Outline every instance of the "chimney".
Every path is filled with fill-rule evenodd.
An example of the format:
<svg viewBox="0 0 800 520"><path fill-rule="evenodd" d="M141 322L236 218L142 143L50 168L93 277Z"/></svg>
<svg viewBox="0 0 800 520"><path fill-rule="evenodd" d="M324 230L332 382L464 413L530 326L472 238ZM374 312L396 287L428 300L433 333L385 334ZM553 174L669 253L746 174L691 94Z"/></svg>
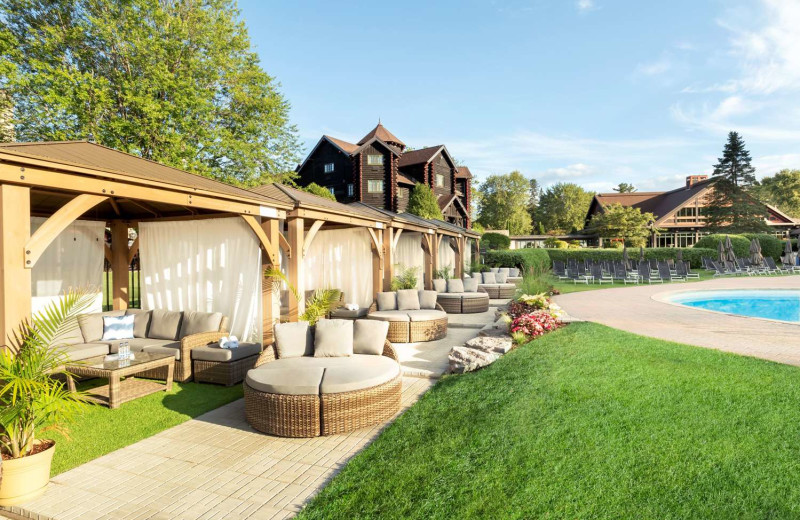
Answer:
<svg viewBox="0 0 800 520"><path fill-rule="evenodd" d="M686 177L686 187L691 187L692 185L704 180L708 179L708 175L691 175Z"/></svg>

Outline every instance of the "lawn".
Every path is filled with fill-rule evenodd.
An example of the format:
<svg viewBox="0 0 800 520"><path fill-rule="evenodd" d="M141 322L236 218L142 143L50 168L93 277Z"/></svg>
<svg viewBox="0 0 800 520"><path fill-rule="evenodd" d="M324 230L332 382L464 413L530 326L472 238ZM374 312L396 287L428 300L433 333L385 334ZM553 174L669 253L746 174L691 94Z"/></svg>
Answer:
<svg viewBox="0 0 800 520"><path fill-rule="evenodd" d="M242 397L242 385L227 387L215 385L192 383L176 383L170 392L159 392L123 404L114 410L98 405L89 405L81 416L68 426L67 437L55 432L47 432L46 437L55 439L57 443L51 472L53 476L110 452L129 445ZM89 385L105 383L100 380L89 380L78 387L85 388Z"/></svg>
<svg viewBox="0 0 800 520"><path fill-rule="evenodd" d="M574 292L603 289L611 287L620 287L626 285L619 282L612 284L607 283L599 284L594 283L586 284L576 284L571 281L565 280L559 280L554 276L551 284L563 294ZM686 282L672 282L664 283L665 286L681 283L689 283L711 279L714 277L712 272L696 269L692 271L699 274L699 278L690 279ZM628 287L634 286L631 284L627 284Z"/></svg>
<svg viewBox="0 0 800 520"><path fill-rule="evenodd" d="M402 518L800 518L800 368L638 336L591 323L575 323L511 352L489 367L473 374L445 377L381 435L372 445L355 457L301 513L301 519Z"/></svg>

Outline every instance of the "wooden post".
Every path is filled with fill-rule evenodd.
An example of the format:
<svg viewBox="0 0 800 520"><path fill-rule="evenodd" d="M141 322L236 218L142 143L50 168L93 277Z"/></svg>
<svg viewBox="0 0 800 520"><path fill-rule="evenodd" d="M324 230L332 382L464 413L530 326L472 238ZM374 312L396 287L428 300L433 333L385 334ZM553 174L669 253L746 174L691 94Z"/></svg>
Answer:
<svg viewBox="0 0 800 520"><path fill-rule="evenodd" d="M268 268L273 267L280 269L279 260L277 265L273 265L268 253L262 250L262 344L266 345L270 344L274 341L273 332L274 323L281 317L274 315L275 298L280 298L273 290L273 281L263 276L263 272ZM275 219L262 221L261 226L269 241L277 251L279 245L279 220Z"/></svg>
<svg viewBox="0 0 800 520"><path fill-rule="evenodd" d="M431 253L432 245L432 239L433 235L422 234L421 245L424 255L424 273L423 280L425 289L430 291L433 287L433 261Z"/></svg>
<svg viewBox="0 0 800 520"><path fill-rule="evenodd" d="M124 221L114 220L110 224L111 234L111 250L112 288L112 304L114 310L124 310L128 308L129 265L128 260L128 223Z"/></svg>
<svg viewBox="0 0 800 520"><path fill-rule="evenodd" d="M25 245L30 237L30 188L0 184L0 335L0 345L5 345L19 323L31 315L31 270L25 268Z"/></svg>
<svg viewBox="0 0 800 520"><path fill-rule="evenodd" d="M377 297L377 293L382 291L384 279L384 259L385 255L383 250L384 242L383 234L385 234L383 230L374 230L376 241L375 239L372 249L372 262L373 266L372 270L373 288L373 299Z"/></svg>
<svg viewBox="0 0 800 520"><path fill-rule="evenodd" d="M289 321L293 322L297 322L300 315L304 314L305 308L305 293L304 278L305 280L303 257L304 236L305 234L303 218L294 217L287 219L288 235L289 245L293 253L289 262L288 276L290 284L295 288L299 296L299 300L289 291Z"/></svg>
<svg viewBox="0 0 800 520"><path fill-rule="evenodd" d="M438 261L439 259L439 249L440 245L443 235L436 234L432 236L431 253L431 257L432 273L431 280L433 280L435 271L440 269Z"/></svg>
<svg viewBox="0 0 800 520"><path fill-rule="evenodd" d="M383 291L390 291L392 278L394 277L394 234L398 231L391 228L389 228L383 231L383 244L384 256L383 260L384 264Z"/></svg>
<svg viewBox="0 0 800 520"><path fill-rule="evenodd" d="M454 278L457 279L463 279L463 259L464 243L463 245L464 237L456 237L455 239L451 238L451 246L454 251L455 255ZM455 243L455 247L452 247L454 243Z"/></svg>

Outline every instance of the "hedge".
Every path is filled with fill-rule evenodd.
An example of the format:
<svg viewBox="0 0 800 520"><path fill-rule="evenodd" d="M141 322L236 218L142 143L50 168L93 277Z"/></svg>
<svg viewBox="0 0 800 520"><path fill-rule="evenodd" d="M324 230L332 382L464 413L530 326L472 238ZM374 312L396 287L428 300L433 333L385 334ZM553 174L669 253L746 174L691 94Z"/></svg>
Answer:
<svg viewBox="0 0 800 520"><path fill-rule="evenodd" d="M703 248L711 248L717 251L719 241L725 242L726 236L729 236L735 253L737 257L749 257L750 242L753 238L757 238L761 246L763 256L770 256L777 261L783 253L785 245L785 241L768 234L747 233L736 235L714 234L705 236L696 243L694 247Z"/></svg>
<svg viewBox="0 0 800 520"><path fill-rule="evenodd" d="M510 246L510 238L504 234L488 232L490 233L484 233L481 237L481 246L488 250L509 250Z"/></svg>
<svg viewBox="0 0 800 520"><path fill-rule="evenodd" d="M554 259L566 262L571 259L580 260L622 260L622 249L582 249L578 250L530 248L516 250L487 252L485 256L485 264L496 267L518 267L526 269L538 263L546 263L549 267ZM683 248L683 259L690 262L692 268L702 268L702 256L717 258L717 249L695 248ZM678 248L646 248L644 251L646 260L653 259L660 260L673 259L677 257ZM639 250L632 248L628 250L629 259L634 260L639 259Z"/></svg>

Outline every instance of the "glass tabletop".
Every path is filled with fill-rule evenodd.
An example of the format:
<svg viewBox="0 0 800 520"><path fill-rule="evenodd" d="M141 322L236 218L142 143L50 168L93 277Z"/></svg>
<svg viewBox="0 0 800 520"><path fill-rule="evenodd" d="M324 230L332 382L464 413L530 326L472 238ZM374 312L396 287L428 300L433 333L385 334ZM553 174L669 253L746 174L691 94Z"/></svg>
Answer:
<svg viewBox="0 0 800 520"><path fill-rule="evenodd" d="M158 353L136 352L132 354L132 358L120 360L121 359L107 360L107 356L97 356L74 362L67 363L67 367L87 367L95 369L110 370L117 370L143 364L153 361L168 358L174 359L174 355L167 353Z"/></svg>

